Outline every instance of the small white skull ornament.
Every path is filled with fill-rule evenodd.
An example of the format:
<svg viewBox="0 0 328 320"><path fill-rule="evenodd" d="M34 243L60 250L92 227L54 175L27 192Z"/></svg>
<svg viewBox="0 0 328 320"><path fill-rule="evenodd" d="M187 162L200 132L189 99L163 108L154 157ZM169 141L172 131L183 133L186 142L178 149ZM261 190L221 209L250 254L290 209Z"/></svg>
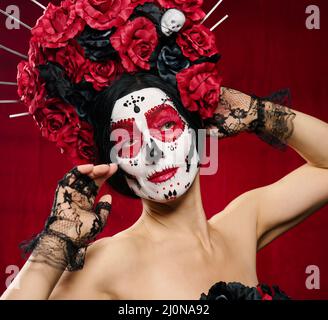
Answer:
<svg viewBox="0 0 328 320"><path fill-rule="evenodd" d="M177 9L168 9L162 17L161 22L161 29L164 35L168 36L172 35L173 32L179 32L185 23L186 22L186 18L184 14L184 13Z"/></svg>

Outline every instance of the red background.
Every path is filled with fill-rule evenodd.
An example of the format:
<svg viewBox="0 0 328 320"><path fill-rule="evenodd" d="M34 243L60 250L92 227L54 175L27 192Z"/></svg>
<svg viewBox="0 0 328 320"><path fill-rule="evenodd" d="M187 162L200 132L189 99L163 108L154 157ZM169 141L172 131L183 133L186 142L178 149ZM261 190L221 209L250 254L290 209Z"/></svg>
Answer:
<svg viewBox="0 0 328 320"><path fill-rule="evenodd" d="M327 39L328 1L282 0L226 0L204 25L211 27L227 13L230 17L215 31L222 56L221 65L225 85L245 92L266 95L277 89L289 87L292 93L293 108L328 122L327 59L328 54ZM9 119L7 115L27 111L22 104L0 104L0 144L1 148L0 181L0 293L5 289L6 269L8 265L23 266L23 261L19 255L18 243L41 230L50 210L57 181L72 167L53 145L42 138L31 117ZM278 285L295 299L328 299L328 275L327 240L328 208L327 206L273 242L257 254L259 281ZM291 148L284 153L270 147L253 135L244 135L219 141L219 172L215 175L201 177L203 201L208 218L220 211L233 199L245 191L274 182L305 162ZM101 236L110 236L128 227L136 220L141 209L139 201L128 200L113 192L113 209L107 226ZM0 16L0 43L26 54L28 46L29 31L22 27L18 30L6 30L5 25L5 16ZM32 26L43 11L30 1L1 1L1 10L14 3L19 5L22 21ZM0 49L0 81L15 81L17 64L21 59ZM313 3L321 8L321 30L307 30L305 26L305 8ZM305 286L306 275L305 270L308 265L317 265L320 269L320 290L308 290ZM17 99L15 87L0 86L0 99ZM208 12L216 0L205 0L204 11ZM48 0L40 0L44 5Z"/></svg>

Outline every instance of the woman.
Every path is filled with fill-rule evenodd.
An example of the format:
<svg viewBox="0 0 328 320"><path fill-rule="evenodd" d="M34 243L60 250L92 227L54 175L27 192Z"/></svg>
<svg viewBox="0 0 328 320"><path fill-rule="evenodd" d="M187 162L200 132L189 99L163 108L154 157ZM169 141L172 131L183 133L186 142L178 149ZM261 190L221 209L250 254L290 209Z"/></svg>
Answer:
<svg viewBox="0 0 328 320"><path fill-rule="evenodd" d="M215 117L205 124L208 133L222 138L244 131L254 132L263 139L275 146L289 145L305 159L306 163L275 183L246 192L235 199L221 212L207 220L202 204L199 180L200 141L190 132L200 126L199 121L183 108L173 89L155 76L140 73L133 76L125 75L97 97L96 106L97 113L90 115L96 129L96 141L100 151L101 163L108 163L114 159L109 156L114 155L117 163L79 166L67 174L58 186L52 211L44 230L26 248L34 251L13 282L2 296L2 299L165 299L205 299L285 299L289 298L275 286L271 292L269 287L258 283L256 271L256 252L274 239L300 222L327 203L328 197L328 139L321 139L318 144L318 137L328 137L328 126L325 122L287 107L222 87L219 104ZM111 237L102 238L88 246L89 242L102 230L110 210L111 196L107 195L101 198L93 211L93 205L97 191L106 181L126 195L141 197L143 209L139 219L129 228ZM114 133L122 129L129 133L125 139L124 131L120 138ZM65 268L78 272L64 272Z"/></svg>

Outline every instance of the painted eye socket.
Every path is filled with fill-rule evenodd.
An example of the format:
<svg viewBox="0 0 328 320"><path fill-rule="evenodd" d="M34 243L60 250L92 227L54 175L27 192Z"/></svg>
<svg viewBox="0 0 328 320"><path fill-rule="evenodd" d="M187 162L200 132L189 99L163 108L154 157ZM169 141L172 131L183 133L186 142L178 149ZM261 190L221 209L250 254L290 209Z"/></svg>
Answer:
<svg viewBox="0 0 328 320"><path fill-rule="evenodd" d="M171 105L167 104L163 104L150 109L145 115L147 123L151 136L161 141L166 142L170 142L174 141L179 138L183 131L185 127L185 123L180 116L176 109L174 109Z"/></svg>
<svg viewBox="0 0 328 320"><path fill-rule="evenodd" d="M143 137L142 133L139 130L135 124L134 119L126 119L113 124L112 125L111 140L115 142L114 147L116 151L118 156L122 158L132 158L136 157L140 150L142 145Z"/></svg>

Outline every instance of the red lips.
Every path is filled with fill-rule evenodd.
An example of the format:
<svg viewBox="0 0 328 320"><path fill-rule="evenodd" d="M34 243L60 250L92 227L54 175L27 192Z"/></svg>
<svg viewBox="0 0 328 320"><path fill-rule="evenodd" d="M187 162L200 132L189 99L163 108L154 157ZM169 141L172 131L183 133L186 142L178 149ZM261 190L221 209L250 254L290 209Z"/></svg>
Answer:
<svg viewBox="0 0 328 320"><path fill-rule="evenodd" d="M149 177L148 176L148 181L149 181L153 183L159 183L164 182L173 177L176 173L178 169L177 167L173 168L168 168L163 170L159 172L156 172Z"/></svg>

